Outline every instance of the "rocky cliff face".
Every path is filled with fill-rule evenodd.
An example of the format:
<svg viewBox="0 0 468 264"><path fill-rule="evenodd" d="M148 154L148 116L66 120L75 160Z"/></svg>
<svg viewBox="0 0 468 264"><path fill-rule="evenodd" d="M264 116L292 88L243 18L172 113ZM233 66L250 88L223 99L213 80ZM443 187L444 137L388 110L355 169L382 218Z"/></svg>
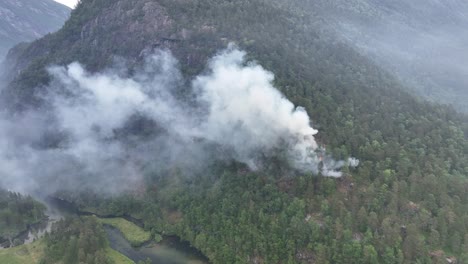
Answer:
<svg viewBox="0 0 468 264"><path fill-rule="evenodd" d="M468 81L468 67L464 64L467 59L468 35L468 3L459 0L441 1L407 1L395 0L382 2L377 0L329 1L293 1L275 0L268 4L240 3L237 8L221 4L204 6L204 1L192 2L182 1L147 1L143 0L111 1L84 1L74 12L74 16L60 32L36 42L32 46L22 45L14 50L6 63L13 74L9 74L11 80L33 63L34 78L16 78L22 83L26 80L47 80L46 74L39 69L47 62L62 64L77 60L87 65L90 70L98 70L108 65L118 56L126 58L130 63L136 63L155 48L169 48L181 62L182 66L189 71L197 71L209 54L233 41L248 49L257 51L266 49L260 41L270 41L278 36L285 37L281 43L288 43L288 54L294 53L299 57L305 58L311 63L308 67L318 68L324 66L322 62L333 60L331 68L341 63L338 53L347 58L349 54L356 59L361 55L366 56L357 60L370 60L381 68L397 77L406 87L418 94L438 102L451 104L460 110L467 111ZM248 9L254 10L256 5L263 5L258 14L261 19L254 21ZM18 1L8 0L1 5L21 6ZM223 18L211 17L217 12L224 14ZM42 32L32 30L32 36ZM22 86L35 86L37 82ZM12 19L9 14L2 19ZM279 35L273 31L282 31ZM239 28L232 28L237 24Z"/></svg>
<svg viewBox="0 0 468 264"><path fill-rule="evenodd" d="M340 86L355 82L354 73L364 76L355 87L369 86L375 83L392 83L392 87L398 86L392 81L392 77L378 70L376 66L337 39L317 15L305 16L277 5L276 2L260 1L242 1L235 4L229 1L224 1L214 4L210 1L128 0L113 1L99 0L82 1L72 13L71 17L60 31L45 37L29 45L20 46L13 50L8 58L9 75L11 83L3 92L9 103L15 106L36 104L35 89L48 81L48 75L45 70L46 65L57 64L64 65L78 60L91 71L97 71L110 65L118 58L124 58L130 68L143 60L146 55L157 49L169 49L179 61L183 71L189 75L202 71L207 59L232 41L249 52L257 60L280 76L290 80L301 76L311 83L328 83L336 81L329 76L340 76Z"/></svg>
<svg viewBox="0 0 468 264"><path fill-rule="evenodd" d="M31 41L51 32L58 30L69 16L70 9L63 5L59 4L52 0L2 0L0 3L0 60L5 56L9 49L19 42L27 41Z"/></svg>

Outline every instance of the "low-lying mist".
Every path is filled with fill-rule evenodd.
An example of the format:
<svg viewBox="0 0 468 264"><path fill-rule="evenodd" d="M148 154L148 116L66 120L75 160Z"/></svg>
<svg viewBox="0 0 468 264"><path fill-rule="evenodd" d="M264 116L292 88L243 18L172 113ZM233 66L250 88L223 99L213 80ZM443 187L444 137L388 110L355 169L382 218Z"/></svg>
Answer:
<svg viewBox="0 0 468 264"><path fill-rule="evenodd" d="M111 193L123 191L142 184L145 173L176 167L189 174L196 171L200 171L217 162L237 161L248 165L251 170L261 170L270 157L281 156L294 170L332 177L341 177L339 169L346 165L357 166L358 160L334 161L313 138L318 131L313 128L309 116L303 108L296 107L272 86L274 76L259 65L245 60L245 52L231 46L209 60L206 72L187 82L179 70L178 63L168 51L159 51L147 58L143 66L132 74L127 74L128 70L118 67L94 74L88 72L77 62L64 67L54 66L47 69L53 80L40 95L46 103L42 108L14 114L4 112L0 114L0 184L7 188L25 192L92 189L97 191Z"/></svg>

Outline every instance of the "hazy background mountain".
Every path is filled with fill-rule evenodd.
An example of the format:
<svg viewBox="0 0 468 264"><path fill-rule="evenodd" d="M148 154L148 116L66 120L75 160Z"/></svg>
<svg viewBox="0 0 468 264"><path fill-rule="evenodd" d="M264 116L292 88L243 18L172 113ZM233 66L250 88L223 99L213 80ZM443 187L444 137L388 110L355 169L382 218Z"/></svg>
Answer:
<svg viewBox="0 0 468 264"><path fill-rule="evenodd" d="M330 23L330 28L346 41L357 48L361 52L387 70L395 74L406 86L425 98L441 103L453 105L457 110L468 112L468 2L460 0L417 0L413 1L395 0L384 1L378 0L339 0L337 1L292 1L297 5L308 11L317 13Z"/></svg>
<svg viewBox="0 0 468 264"><path fill-rule="evenodd" d="M52 0L2 0L0 3L0 62L4 57L9 49L19 42L31 41L51 32L58 30L68 18L70 13L71 9Z"/></svg>

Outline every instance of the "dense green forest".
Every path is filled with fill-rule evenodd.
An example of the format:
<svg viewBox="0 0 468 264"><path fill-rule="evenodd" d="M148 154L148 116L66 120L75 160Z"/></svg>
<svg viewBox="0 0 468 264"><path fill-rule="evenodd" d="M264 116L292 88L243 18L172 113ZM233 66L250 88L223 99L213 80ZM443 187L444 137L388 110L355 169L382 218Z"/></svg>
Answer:
<svg viewBox="0 0 468 264"><path fill-rule="evenodd" d="M116 224L126 221L122 219L101 219L94 216L83 216L73 215L65 218L53 224L52 229L41 241L44 245L44 250L40 264L50 264L54 263L75 264L81 263L92 264L119 264L134 263L116 251L110 249L109 244L103 224ZM138 264L148 264L152 262L148 259L145 261L139 261ZM145 241L148 241L148 236Z"/></svg>
<svg viewBox="0 0 468 264"><path fill-rule="evenodd" d="M43 66L53 63L65 64L78 59L92 71L99 70L110 64L114 54L129 58L130 67L139 63L139 54L147 47L169 48L178 59L187 77L203 70L207 58L232 41L247 51L250 58L257 61L276 75L275 84L294 104L304 106L321 133L317 138L337 158L358 157L362 162L357 169L344 169L345 176L337 179L274 169L252 172L241 164L219 165L193 177L182 176L176 167L164 173L147 172L145 193L104 199L92 194L67 194L83 208L93 208L100 213L121 215L128 214L143 220L146 228L154 233L175 234L189 241L215 263L446 263L446 258L454 256L460 263L468 263L468 119L450 108L420 101L407 94L394 78L347 46L337 41L315 16L296 13L270 1L189 0L161 1L138 0L125 1L83 0L73 12L71 18L62 30L17 51L17 61L31 61L9 88L15 106L41 103L32 91L49 80ZM160 27L159 16L170 21L160 28L148 30L148 23L154 22ZM75 247L59 251L79 254ZM137 30L130 32L125 23L134 25ZM101 19L102 25L93 24L93 19ZM69 253L57 253L58 260Z"/></svg>
<svg viewBox="0 0 468 264"><path fill-rule="evenodd" d="M46 218L45 213L47 207L35 200L30 196L24 196L19 193L12 192L0 189L0 240L9 240L10 245L18 242L12 240L20 233L27 230L28 225L38 223Z"/></svg>
<svg viewBox="0 0 468 264"><path fill-rule="evenodd" d="M74 217L63 219L53 225L51 232L45 236L45 249L44 256L40 263L48 264L49 263L76 263L103 264L114 263L106 254L105 250L108 246L106 235L104 230L95 218L82 218Z"/></svg>

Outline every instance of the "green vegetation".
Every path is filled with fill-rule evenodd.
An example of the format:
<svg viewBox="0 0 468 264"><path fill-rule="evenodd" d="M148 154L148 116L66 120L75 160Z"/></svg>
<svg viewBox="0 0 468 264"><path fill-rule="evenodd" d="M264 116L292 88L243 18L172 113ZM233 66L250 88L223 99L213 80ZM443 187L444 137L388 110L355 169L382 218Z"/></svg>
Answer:
<svg viewBox="0 0 468 264"><path fill-rule="evenodd" d="M31 263L29 264L39 263L39 262L43 255L45 245L43 241L39 240L27 245L23 245L16 247L5 249L0 250L0 263L18 264Z"/></svg>
<svg viewBox="0 0 468 264"><path fill-rule="evenodd" d="M116 251L109 247L109 248L106 249L106 253L109 258L111 259L112 263L119 264L134 264L134 262L125 256L120 253L121 252Z"/></svg>
<svg viewBox="0 0 468 264"><path fill-rule="evenodd" d="M43 238L45 246L44 256L40 263L42 264L59 263L70 264L74 263L101 264L108 264L113 263L111 256L108 255L108 243L105 232L100 224L93 218L67 218L54 224L50 233Z"/></svg>
<svg viewBox="0 0 468 264"><path fill-rule="evenodd" d="M46 250L46 239L41 239L39 240L27 245L23 245L11 248L5 249L0 250L0 263L17 264L22 264L26 263L30 264L39 263L45 263L49 264L54 263L61 263L60 261L50 262L52 258L44 257L45 252L50 254L51 250L47 249ZM122 264L133 264L135 263L125 256L109 247L108 246L105 250L106 255L110 261L107 263ZM87 245L78 245L81 246L87 247ZM66 263L74 263L72 262L63 262ZM86 263L92 263L90 262L83 262ZM47 246L50 246L50 242L48 245Z"/></svg>
<svg viewBox="0 0 468 264"><path fill-rule="evenodd" d="M132 246L136 247L140 246L151 239L151 233L142 229L142 228L127 220L122 218L97 218L96 216L98 222L102 224L106 224L114 227L120 230L126 239ZM156 238L156 242L158 242L162 239L160 236Z"/></svg>
<svg viewBox="0 0 468 264"><path fill-rule="evenodd" d="M2 238L10 241L10 243L14 243L13 238L21 232L26 231L29 224L37 223L45 219L45 213L46 207L29 196L24 196L18 193L11 192L0 189L0 240Z"/></svg>
<svg viewBox="0 0 468 264"><path fill-rule="evenodd" d="M395 79L333 37L314 14L299 14L274 5L275 1L221 0L99 1L83 0L62 32L32 44L22 55L30 57L31 64L15 81L11 91L19 91L15 98L27 105L37 102L33 90L47 81L43 66L52 63L64 64L78 59L93 71L106 66L113 54L135 59L145 47L157 46L170 48L180 61L185 73L190 76L202 70L208 57L232 40L248 51L250 56L276 74L276 86L297 105L304 106L321 131L318 138L336 158L358 157L362 163L356 170L344 170L345 178L332 179L306 174L286 172L276 168L274 161L265 171L249 172L240 164L211 168L203 175L195 175L188 179L179 175L176 168L166 173L156 174L148 172L146 194L101 200L98 196L84 195L75 199L80 205L95 208L107 213L139 215L151 233L177 234L197 247L214 263L334 263L444 263L446 257L455 256L460 263L468 263L468 126L468 119L449 108L419 101L403 91ZM74 248L76 240L87 235L77 227L72 235L61 227L47 241L47 255L56 260L86 258ZM168 15L167 27L155 32L141 29L152 15L142 16L131 33L127 30L135 18L122 15L149 9L147 2L157 2L164 7L163 13ZM129 12L119 12L122 23L104 24L93 32L85 22L108 18L114 4ZM153 43L160 35L173 35L182 38L182 31L191 33L182 41ZM102 240L88 256L92 264L106 246ZM101 232L90 224L88 230ZM45 55L32 54L40 49Z"/></svg>

